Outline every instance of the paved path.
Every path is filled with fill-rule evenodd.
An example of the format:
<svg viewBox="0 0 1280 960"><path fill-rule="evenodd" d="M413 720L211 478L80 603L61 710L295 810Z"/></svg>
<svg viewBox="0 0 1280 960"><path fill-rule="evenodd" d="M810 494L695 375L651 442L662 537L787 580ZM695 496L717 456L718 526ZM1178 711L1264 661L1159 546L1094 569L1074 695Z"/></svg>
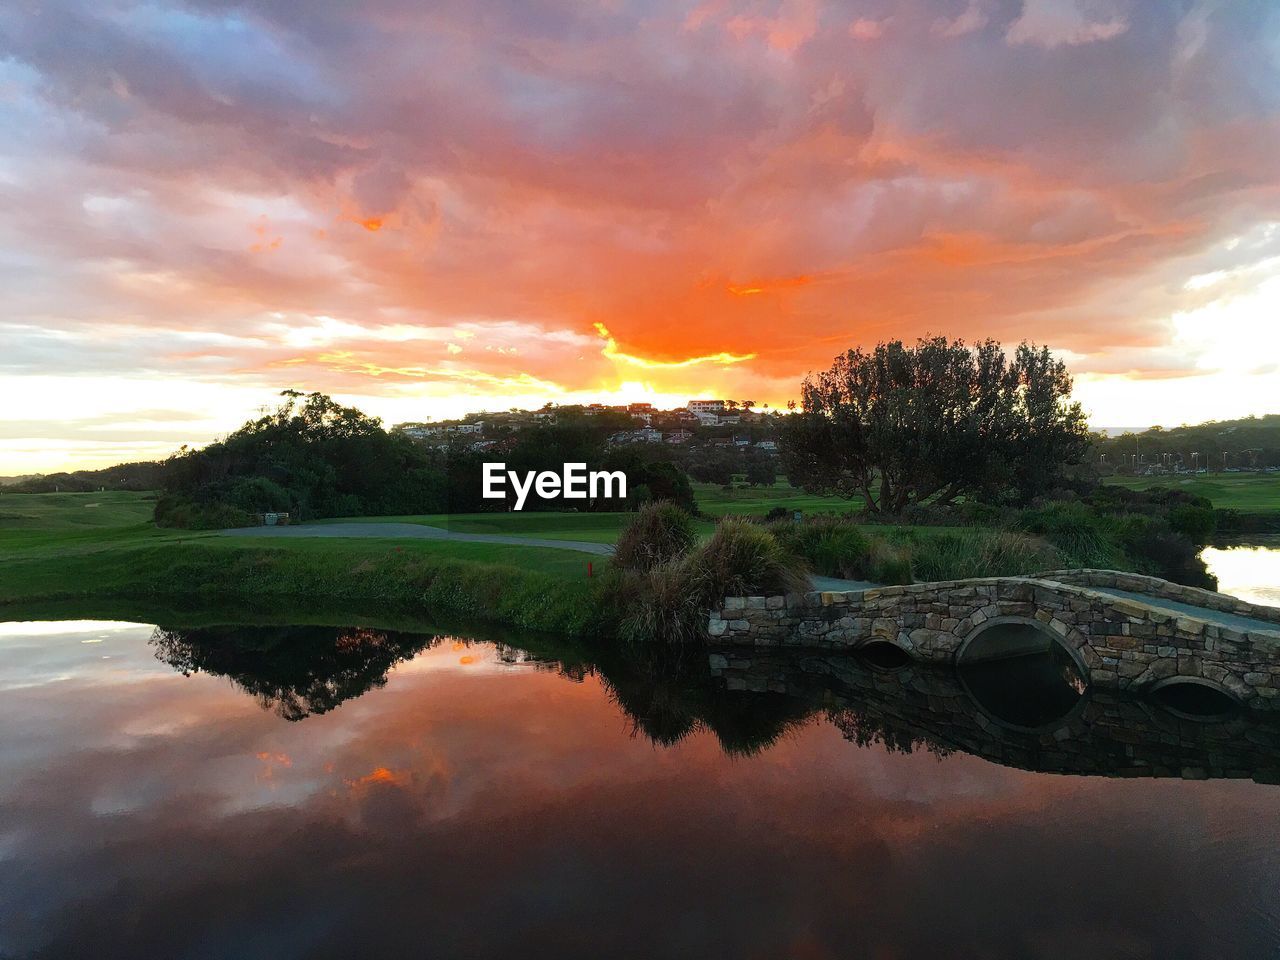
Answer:
<svg viewBox="0 0 1280 960"><path fill-rule="evenodd" d="M1241 630L1264 630L1280 632L1280 623L1276 623L1223 611L1220 611L1116 588L1096 587L1088 588L1106 594L1138 601L1155 609L1188 616Z"/></svg>
<svg viewBox="0 0 1280 960"><path fill-rule="evenodd" d="M852 580L814 575L810 578L814 590L826 592L842 592L866 590L882 585L868 581Z"/></svg>
<svg viewBox="0 0 1280 960"><path fill-rule="evenodd" d="M496 534L464 533L427 525L411 523L384 523L352 522L289 526L260 526L222 530L220 534L227 536L283 539L304 538L357 538L424 539L556 548L578 551L606 557L613 553L613 545L591 542L535 538Z"/></svg>

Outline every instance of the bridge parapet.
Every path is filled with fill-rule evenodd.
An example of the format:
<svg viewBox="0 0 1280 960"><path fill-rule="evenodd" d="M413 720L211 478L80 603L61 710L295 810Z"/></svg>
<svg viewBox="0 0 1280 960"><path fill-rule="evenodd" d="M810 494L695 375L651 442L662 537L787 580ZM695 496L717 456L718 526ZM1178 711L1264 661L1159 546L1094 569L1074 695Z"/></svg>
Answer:
<svg viewBox="0 0 1280 960"><path fill-rule="evenodd" d="M1108 576L1125 576L1113 571L1057 571L1054 577L989 578L892 586L845 592L817 592L771 597L730 597L710 617L708 632L714 641L738 646L852 649L874 642L890 642L918 660L952 663L970 641L990 625L1013 622L1038 625L1072 655L1090 683L1104 689L1139 690L1178 678L1204 683L1259 709L1280 709L1280 626L1252 615L1206 608L1188 612L1159 606L1175 594L1172 583L1149 601L1109 593ZM1094 586L1063 582L1078 576Z"/></svg>
<svg viewBox="0 0 1280 960"><path fill-rule="evenodd" d="M1178 584L1156 577L1120 571L1100 569L1077 569L1052 571L1035 574L1033 578L1079 586L1120 590L1185 604L1214 611L1275 623L1280 630L1280 608L1252 603L1230 595L1195 587Z"/></svg>

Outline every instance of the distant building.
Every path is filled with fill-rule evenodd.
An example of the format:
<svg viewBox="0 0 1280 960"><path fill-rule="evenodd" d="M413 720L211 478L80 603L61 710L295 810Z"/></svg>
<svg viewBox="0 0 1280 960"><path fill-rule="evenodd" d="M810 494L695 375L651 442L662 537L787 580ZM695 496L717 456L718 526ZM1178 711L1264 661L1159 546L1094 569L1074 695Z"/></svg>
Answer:
<svg viewBox="0 0 1280 960"><path fill-rule="evenodd" d="M681 429L677 429L666 434L665 441L670 444L679 444L687 442L692 439L694 435L692 431Z"/></svg>
<svg viewBox="0 0 1280 960"><path fill-rule="evenodd" d="M627 412L636 415L650 414L654 411L651 403L632 403L627 406Z"/></svg>
<svg viewBox="0 0 1280 960"><path fill-rule="evenodd" d="M608 443L612 445L646 442L660 442L663 436L662 432L650 427L631 431L624 431L613 434L608 438Z"/></svg>
<svg viewBox="0 0 1280 960"><path fill-rule="evenodd" d="M433 426L421 425L404 425L396 428L406 436L418 440L423 440L438 436L444 431L445 427L437 425Z"/></svg>
<svg viewBox="0 0 1280 960"><path fill-rule="evenodd" d="M725 409L725 400L693 400L688 402L686 407L691 413L698 414L713 414L720 415Z"/></svg>

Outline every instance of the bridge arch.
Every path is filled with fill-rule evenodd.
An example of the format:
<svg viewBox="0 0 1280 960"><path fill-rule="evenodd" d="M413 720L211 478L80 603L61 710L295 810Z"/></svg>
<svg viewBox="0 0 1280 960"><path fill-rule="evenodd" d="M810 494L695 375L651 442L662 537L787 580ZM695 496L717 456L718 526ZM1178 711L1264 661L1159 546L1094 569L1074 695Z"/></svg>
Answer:
<svg viewBox="0 0 1280 960"><path fill-rule="evenodd" d="M1081 677L1087 682L1090 671L1082 652L1087 639L1073 628L1060 623L1056 629L1053 622L1047 623L1036 618L1017 614L1003 614L989 618L971 628L963 634L953 657L954 663L958 666L968 663L1049 651L1051 645L1056 645L1070 657ZM1024 640L1001 628L1025 627ZM1033 646L1032 640L1038 641L1038 646Z"/></svg>
<svg viewBox="0 0 1280 960"><path fill-rule="evenodd" d="M1240 696L1226 685L1204 677L1174 675L1154 682L1147 689L1147 694L1163 708L1181 718L1202 722L1215 720L1228 715L1246 706Z"/></svg>
<svg viewBox="0 0 1280 960"><path fill-rule="evenodd" d="M872 669L883 672L896 672L916 662L916 658L911 651L898 641L897 637L870 636L853 648L855 653L861 655Z"/></svg>

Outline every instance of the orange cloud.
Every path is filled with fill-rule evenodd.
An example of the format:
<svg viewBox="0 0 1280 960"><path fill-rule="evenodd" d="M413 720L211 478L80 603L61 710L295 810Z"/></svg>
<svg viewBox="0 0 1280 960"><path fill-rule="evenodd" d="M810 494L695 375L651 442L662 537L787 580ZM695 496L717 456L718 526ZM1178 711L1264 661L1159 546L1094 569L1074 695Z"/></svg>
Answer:
<svg viewBox="0 0 1280 960"><path fill-rule="evenodd" d="M377 785L404 786L411 781L411 771L394 771L384 766L378 766L367 774L358 778L345 778L344 783L352 789Z"/></svg>
<svg viewBox="0 0 1280 960"><path fill-rule="evenodd" d="M726 365L742 363L756 358L756 353L737 355L725 352L670 361L652 359L629 354L620 351L615 340L603 323L596 322L593 327L606 342L600 353L608 359L640 368L658 370L668 370L688 368L705 364Z"/></svg>

